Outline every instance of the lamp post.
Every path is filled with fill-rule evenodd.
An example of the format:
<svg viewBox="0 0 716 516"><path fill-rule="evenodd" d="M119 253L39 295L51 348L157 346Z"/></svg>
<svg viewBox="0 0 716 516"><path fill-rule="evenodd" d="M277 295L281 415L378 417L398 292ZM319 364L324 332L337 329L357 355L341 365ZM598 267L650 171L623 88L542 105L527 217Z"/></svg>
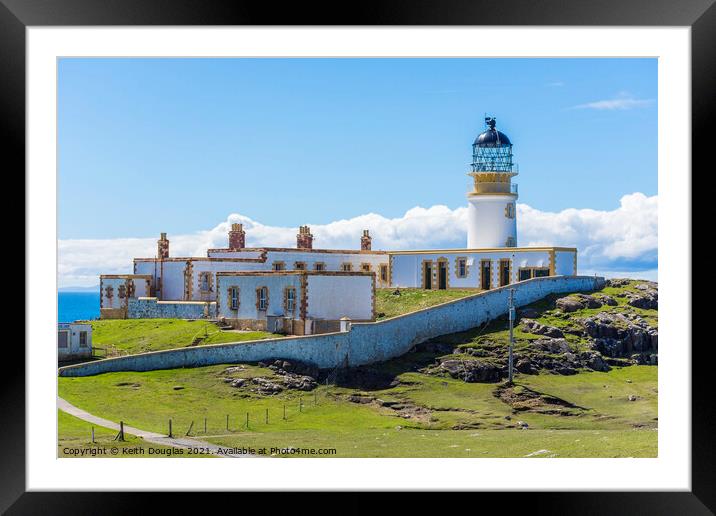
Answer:
<svg viewBox="0 0 716 516"><path fill-rule="evenodd" d="M508 383L512 385L513 379L513 330L515 314L514 299L514 293L515 289L511 287L509 297L509 336L508 359Z"/></svg>

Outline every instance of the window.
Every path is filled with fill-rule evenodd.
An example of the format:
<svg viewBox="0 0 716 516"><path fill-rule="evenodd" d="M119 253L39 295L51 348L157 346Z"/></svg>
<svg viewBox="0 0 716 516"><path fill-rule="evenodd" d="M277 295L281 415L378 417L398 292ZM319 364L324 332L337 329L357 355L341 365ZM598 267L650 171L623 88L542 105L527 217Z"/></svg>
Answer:
<svg viewBox="0 0 716 516"><path fill-rule="evenodd" d="M361 271L366 272L371 272L371 264L369 263L362 263L361 266Z"/></svg>
<svg viewBox="0 0 716 516"><path fill-rule="evenodd" d="M511 219L515 218L515 204L513 203L508 203L505 208L505 217Z"/></svg>
<svg viewBox="0 0 716 516"><path fill-rule="evenodd" d="M286 312L292 313L295 309L296 303L296 289L293 287L287 287L285 290L284 305Z"/></svg>
<svg viewBox="0 0 716 516"><path fill-rule="evenodd" d="M124 299L126 296L126 286L123 284L118 287L118 296L120 299Z"/></svg>
<svg viewBox="0 0 716 516"><path fill-rule="evenodd" d="M59 332L58 333L58 347L61 348L67 348L68 346L68 336L69 332L65 331L61 331Z"/></svg>
<svg viewBox="0 0 716 516"><path fill-rule="evenodd" d="M203 292L207 292L211 291L212 285L212 278L210 272L201 272L199 275L199 280L200 290Z"/></svg>
<svg viewBox="0 0 716 516"><path fill-rule="evenodd" d="M79 346L82 347L87 347L87 331L80 331L79 336Z"/></svg>
<svg viewBox="0 0 716 516"><path fill-rule="evenodd" d="M516 239L513 237L509 237L506 239L506 243L505 246L508 247L515 247L516 245Z"/></svg>
<svg viewBox="0 0 716 516"><path fill-rule="evenodd" d="M232 310L239 310L239 287L230 287L228 290L229 304L229 308Z"/></svg>
<svg viewBox="0 0 716 516"><path fill-rule="evenodd" d="M302 262L298 261L300 262L295 262L294 266L295 268L295 270L306 270L306 266L305 262Z"/></svg>
<svg viewBox="0 0 716 516"><path fill-rule="evenodd" d="M268 307L268 291L267 287L261 287L257 289L257 309L260 311L266 311Z"/></svg>
<svg viewBox="0 0 716 516"><path fill-rule="evenodd" d="M325 264L322 262L316 262L314 265L314 270L317 271L324 271L325 269Z"/></svg>
<svg viewBox="0 0 716 516"><path fill-rule="evenodd" d="M533 274L534 277L546 277L550 275L549 268L535 268Z"/></svg>
<svg viewBox="0 0 716 516"><path fill-rule="evenodd" d="M112 286L107 286L105 290L106 296L108 298L112 298L113 296L113 290L114 290Z"/></svg>
<svg viewBox="0 0 716 516"><path fill-rule="evenodd" d="M285 268L285 263L282 261L275 261L277 262L273 262L273 270L276 271L283 271Z"/></svg>
<svg viewBox="0 0 716 516"><path fill-rule="evenodd" d="M380 264L380 278L382 282L387 282L388 280L388 266L384 264Z"/></svg>
<svg viewBox="0 0 716 516"><path fill-rule="evenodd" d="M528 268L520 268L519 271L519 281L524 281L530 279L532 276L532 269Z"/></svg>
<svg viewBox="0 0 716 516"><path fill-rule="evenodd" d="M456 274L458 278L467 278L467 257L458 257L456 260Z"/></svg>
<svg viewBox="0 0 716 516"><path fill-rule="evenodd" d="M342 263L341 268L342 271L346 272L350 272L352 269L352 265L353 264L345 262L347 263Z"/></svg>

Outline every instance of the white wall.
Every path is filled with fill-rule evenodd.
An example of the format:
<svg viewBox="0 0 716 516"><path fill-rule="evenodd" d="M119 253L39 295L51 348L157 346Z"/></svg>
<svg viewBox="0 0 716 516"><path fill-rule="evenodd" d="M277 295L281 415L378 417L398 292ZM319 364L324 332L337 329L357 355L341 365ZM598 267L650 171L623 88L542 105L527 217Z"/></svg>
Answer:
<svg viewBox="0 0 716 516"><path fill-rule="evenodd" d="M508 237L514 238L515 245L517 245L516 217L508 218L505 210L507 205L516 203L516 197L509 195L475 195L468 198L468 234L467 247L472 249L482 248L505 247Z"/></svg>
<svg viewBox="0 0 716 516"><path fill-rule="evenodd" d="M245 319L265 319L267 315L292 317L298 320L300 311L301 286L299 274L275 274L265 275L245 275L230 276L222 275L218 276L218 307L218 317ZM293 314L287 313L284 308L284 289L289 286L296 288L296 308ZM269 291L267 311L258 311L256 306L257 300L256 288L266 286ZM238 286L240 303L239 310L231 310L228 305L228 289L233 286Z"/></svg>
<svg viewBox="0 0 716 516"><path fill-rule="evenodd" d="M307 317L314 319L339 320L343 317L347 317L353 320L373 320L373 277L369 275L343 276L325 275L307 275Z"/></svg>
<svg viewBox="0 0 716 516"><path fill-rule="evenodd" d="M576 253L575 251L555 251L555 275L576 275L575 259Z"/></svg>

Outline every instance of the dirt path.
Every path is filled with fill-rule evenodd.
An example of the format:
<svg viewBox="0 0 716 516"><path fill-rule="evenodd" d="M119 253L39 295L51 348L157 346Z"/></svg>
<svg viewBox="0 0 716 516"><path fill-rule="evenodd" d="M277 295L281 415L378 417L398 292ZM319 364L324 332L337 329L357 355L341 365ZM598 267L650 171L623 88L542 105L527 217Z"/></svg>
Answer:
<svg viewBox="0 0 716 516"><path fill-rule="evenodd" d="M256 456L241 455L224 453L219 453L219 446L208 442L186 437L171 437L157 433L139 429L130 426L124 425L124 432L139 437L148 442L160 445L169 446L180 448L205 448L211 453L220 457L237 458L256 458ZM66 413L90 423L117 431L119 431L119 424L99 417L91 414L73 405L59 396L57 399L58 409Z"/></svg>

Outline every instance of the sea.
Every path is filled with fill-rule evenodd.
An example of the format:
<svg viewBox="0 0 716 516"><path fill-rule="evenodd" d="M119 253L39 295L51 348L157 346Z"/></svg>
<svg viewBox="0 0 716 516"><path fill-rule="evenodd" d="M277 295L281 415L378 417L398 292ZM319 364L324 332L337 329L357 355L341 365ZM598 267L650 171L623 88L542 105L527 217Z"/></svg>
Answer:
<svg viewBox="0 0 716 516"><path fill-rule="evenodd" d="M58 322L72 322L78 320L87 320L98 319L100 315L100 297L99 292L58 292Z"/></svg>

